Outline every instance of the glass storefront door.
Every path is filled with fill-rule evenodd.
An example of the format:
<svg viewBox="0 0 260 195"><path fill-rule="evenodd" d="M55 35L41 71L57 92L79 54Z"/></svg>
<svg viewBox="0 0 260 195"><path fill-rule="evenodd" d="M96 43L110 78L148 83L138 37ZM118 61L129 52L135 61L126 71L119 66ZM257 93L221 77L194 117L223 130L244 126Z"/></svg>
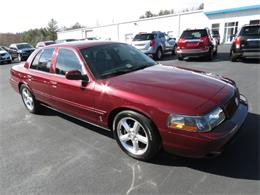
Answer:
<svg viewBox="0 0 260 195"><path fill-rule="evenodd" d="M225 23L224 36L224 43L231 43L233 40L238 30L238 22L228 22L230 23Z"/></svg>

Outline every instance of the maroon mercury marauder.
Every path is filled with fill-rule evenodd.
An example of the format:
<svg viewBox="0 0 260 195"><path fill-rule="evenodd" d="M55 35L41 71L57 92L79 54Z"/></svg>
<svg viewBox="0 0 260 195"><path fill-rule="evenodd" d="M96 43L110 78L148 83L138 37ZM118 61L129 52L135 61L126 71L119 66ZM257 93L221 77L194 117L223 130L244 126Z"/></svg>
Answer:
<svg viewBox="0 0 260 195"><path fill-rule="evenodd" d="M79 119L108 129L112 129L114 136L122 150L132 157L142 160L148 160L155 156L162 148L168 151L187 156L196 157L204 157L219 154L223 148L236 134L247 116L248 109L246 97L240 95L238 89L232 80L219 76L204 72L160 65L155 62L147 56L131 46L123 43L109 42L74 42L45 47L37 50L32 54L24 65L17 65L12 68L10 82L13 88L20 94L25 105L29 112L34 113L38 112L42 106L46 106Z"/></svg>

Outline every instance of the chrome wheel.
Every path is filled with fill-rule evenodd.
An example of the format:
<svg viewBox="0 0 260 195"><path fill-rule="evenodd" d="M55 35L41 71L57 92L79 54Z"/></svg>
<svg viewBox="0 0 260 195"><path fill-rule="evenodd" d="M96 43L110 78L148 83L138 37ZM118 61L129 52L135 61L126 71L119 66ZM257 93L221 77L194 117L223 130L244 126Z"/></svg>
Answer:
<svg viewBox="0 0 260 195"><path fill-rule="evenodd" d="M20 62L22 61L21 55L19 53L17 58L18 60L18 62Z"/></svg>
<svg viewBox="0 0 260 195"><path fill-rule="evenodd" d="M135 155L142 155L147 151L149 143L148 136L143 126L135 119L131 117L124 117L119 121L116 129L119 140L122 146L129 152Z"/></svg>
<svg viewBox="0 0 260 195"><path fill-rule="evenodd" d="M31 93L27 88L23 88L22 91L22 98L24 102L25 105L29 111L33 111L34 107L34 101L33 97Z"/></svg>

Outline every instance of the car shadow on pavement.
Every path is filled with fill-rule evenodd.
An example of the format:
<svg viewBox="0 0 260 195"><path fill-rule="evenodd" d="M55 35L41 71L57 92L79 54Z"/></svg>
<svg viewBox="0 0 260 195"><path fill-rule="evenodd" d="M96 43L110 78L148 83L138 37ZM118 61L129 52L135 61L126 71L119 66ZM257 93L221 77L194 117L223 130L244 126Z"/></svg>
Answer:
<svg viewBox="0 0 260 195"><path fill-rule="evenodd" d="M113 139L113 135L111 131L95 126L91 124L77 119L66 115L59 112L53 110L46 107L41 111L39 115L50 116L57 116L69 121L85 128L92 131L100 134L110 138Z"/></svg>
<svg viewBox="0 0 260 195"><path fill-rule="evenodd" d="M228 177L241 179L256 180L260 180L260 148L259 146L260 116L256 114L249 113L247 118L236 138L232 144L228 145L220 156L214 158L206 159L195 159L179 157L163 152L159 156L153 163L162 165L173 166L185 166L195 170L197 170L212 174Z"/></svg>
<svg viewBox="0 0 260 195"><path fill-rule="evenodd" d="M173 55L169 53L166 53L166 55L165 53L160 61L164 61L175 60L177 59L177 55L175 54Z"/></svg>
<svg viewBox="0 0 260 195"><path fill-rule="evenodd" d="M260 59L242 59L241 61L242 63L253 64L260 64Z"/></svg>
<svg viewBox="0 0 260 195"><path fill-rule="evenodd" d="M260 116L256 114L249 113L246 120L244 124L241 128L235 140L229 145L227 145L223 153L219 156L214 158L196 159L181 157L164 152L162 152L153 160L149 163L160 165L168 166L181 167L185 166L195 170L197 170L208 173L228 177L241 179L256 180L260 180L260 149L259 145L260 129ZM111 131L103 129L82 121L73 118L50 109L45 109L40 115L58 116L85 128L94 132L113 139L113 135Z"/></svg>

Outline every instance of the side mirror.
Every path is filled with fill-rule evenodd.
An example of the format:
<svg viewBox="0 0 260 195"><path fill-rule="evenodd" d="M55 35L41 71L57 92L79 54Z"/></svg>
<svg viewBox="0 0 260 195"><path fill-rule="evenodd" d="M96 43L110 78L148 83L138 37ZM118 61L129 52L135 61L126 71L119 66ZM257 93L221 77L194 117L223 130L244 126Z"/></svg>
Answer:
<svg viewBox="0 0 260 195"><path fill-rule="evenodd" d="M67 78L65 79L72 80L77 80L88 81L88 77L86 75L82 75L80 71L78 70L73 70L66 72L65 76Z"/></svg>

